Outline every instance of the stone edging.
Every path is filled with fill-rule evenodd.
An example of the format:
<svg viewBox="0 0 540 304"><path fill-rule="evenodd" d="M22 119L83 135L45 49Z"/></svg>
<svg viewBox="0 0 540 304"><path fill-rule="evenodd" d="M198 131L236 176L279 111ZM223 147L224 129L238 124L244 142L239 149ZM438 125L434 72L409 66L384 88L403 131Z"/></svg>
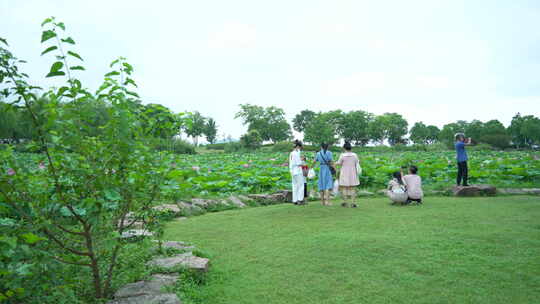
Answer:
<svg viewBox="0 0 540 304"><path fill-rule="evenodd" d="M151 303L160 304L181 304L180 300L176 294L165 291L162 289L175 285L179 279L178 269L186 269L198 272L207 273L210 262L208 258L203 258L193 255L192 251L188 251L169 257L157 257L147 263L148 266L159 269L159 273L154 273L149 280L140 281L128 284L119 289L114 295L114 299L106 303L109 304L147 304ZM167 241L162 244L162 248L171 248L179 250L192 250L196 247L181 242Z"/></svg>

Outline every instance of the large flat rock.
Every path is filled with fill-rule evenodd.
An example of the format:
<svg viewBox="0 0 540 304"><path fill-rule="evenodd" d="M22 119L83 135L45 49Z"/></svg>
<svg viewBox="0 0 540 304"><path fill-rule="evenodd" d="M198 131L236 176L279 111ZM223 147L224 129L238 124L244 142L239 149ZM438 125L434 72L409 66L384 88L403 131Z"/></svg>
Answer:
<svg viewBox="0 0 540 304"><path fill-rule="evenodd" d="M169 294L145 295L134 297L125 298L114 300L107 302L107 304L182 304L182 303L176 294L169 293Z"/></svg>
<svg viewBox="0 0 540 304"><path fill-rule="evenodd" d="M239 197L235 196L231 196L229 199L230 202L235 206L239 208L242 208L246 207L246 206Z"/></svg>
<svg viewBox="0 0 540 304"><path fill-rule="evenodd" d="M249 198L259 203L264 204L273 204L280 203L286 201L286 195L282 192L277 192L279 193L267 194L252 194L248 195Z"/></svg>
<svg viewBox="0 0 540 304"><path fill-rule="evenodd" d="M472 185L468 186L457 186L452 189L454 196L466 197L477 196L494 195L498 192L497 191L496 187L489 185Z"/></svg>
<svg viewBox="0 0 540 304"><path fill-rule="evenodd" d="M167 286L171 286L175 284L178 279L178 275L166 274L153 274L149 280L145 281L141 281L128 284L123 287L116 292L114 296L115 299L125 298L132 297L136 297L144 295L164 294L163 288Z"/></svg>
<svg viewBox="0 0 540 304"><path fill-rule="evenodd" d="M121 236L121 238L128 239L128 238L139 237L144 237L153 236L153 233L147 230L141 229L132 229L130 230L124 231Z"/></svg>
<svg viewBox="0 0 540 304"><path fill-rule="evenodd" d="M147 263L148 265L158 267L164 270L169 270L173 271L175 268L180 267L186 268L191 270L195 270L199 271L204 272L208 271L209 263L209 259L194 256L190 251L186 253L180 254L170 257L160 258L156 258Z"/></svg>
<svg viewBox="0 0 540 304"><path fill-rule="evenodd" d="M162 247L165 248L172 248L174 249L187 251L188 250L194 250L195 248L195 246L186 244L187 243L176 241L166 241L162 243Z"/></svg>
<svg viewBox="0 0 540 304"><path fill-rule="evenodd" d="M172 204L162 204L160 205L154 206L152 209L159 211L166 212L176 213L180 213L181 211L181 210L178 205Z"/></svg>

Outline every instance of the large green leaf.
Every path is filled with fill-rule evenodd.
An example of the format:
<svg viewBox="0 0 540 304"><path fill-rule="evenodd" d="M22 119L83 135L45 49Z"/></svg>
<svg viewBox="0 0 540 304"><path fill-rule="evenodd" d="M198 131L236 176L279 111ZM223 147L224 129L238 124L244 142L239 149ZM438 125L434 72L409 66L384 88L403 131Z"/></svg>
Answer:
<svg viewBox="0 0 540 304"><path fill-rule="evenodd" d="M50 30L47 30L42 32L41 43L42 43L48 40L57 36L57 35L54 31Z"/></svg>
<svg viewBox="0 0 540 304"><path fill-rule="evenodd" d="M83 61L83 58L78 54L72 51L68 51L67 54L72 56L82 61Z"/></svg>
<svg viewBox="0 0 540 304"><path fill-rule="evenodd" d="M52 46L48 48L41 53L41 57L42 56L48 53L57 49L59 48L56 46Z"/></svg>
<svg viewBox="0 0 540 304"><path fill-rule="evenodd" d="M66 43L73 44L74 46L75 42L71 37L66 37L68 38L61 39L61 41Z"/></svg>

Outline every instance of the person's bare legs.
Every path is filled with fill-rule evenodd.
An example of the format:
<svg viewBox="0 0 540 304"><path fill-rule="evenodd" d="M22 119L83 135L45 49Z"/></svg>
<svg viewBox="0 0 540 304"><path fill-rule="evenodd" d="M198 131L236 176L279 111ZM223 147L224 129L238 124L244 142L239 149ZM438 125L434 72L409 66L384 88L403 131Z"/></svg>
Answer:
<svg viewBox="0 0 540 304"><path fill-rule="evenodd" d="M321 204L324 206L326 206L326 200L325 191L323 190L324 191L320 191Z"/></svg>
<svg viewBox="0 0 540 304"><path fill-rule="evenodd" d="M351 207L357 207L356 202L355 204L356 194L356 189L353 187L352 186L350 191L351 199Z"/></svg>
<svg viewBox="0 0 540 304"><path fill-rule="evenodd" d="M348 202L347 204L349 193L349 188L348 186L344 186L342 189L342 195L343 203L340 205L343 207L348 207Z"/></svg>
<svg viewBox="0 0 540 304"><path fill-rule="evenodd" d="M326 201L326 205L329 206L333 205L332 204L330 200L330 190L325 190Z"/></svg>

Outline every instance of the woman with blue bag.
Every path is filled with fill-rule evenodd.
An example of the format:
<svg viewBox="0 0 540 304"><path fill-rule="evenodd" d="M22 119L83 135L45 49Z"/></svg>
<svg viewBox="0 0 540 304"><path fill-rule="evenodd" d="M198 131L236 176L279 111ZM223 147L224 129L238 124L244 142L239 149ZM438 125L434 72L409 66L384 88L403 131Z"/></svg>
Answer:
<svg viewBox="0 0 540 304"><path fill-rule="evenodd" d="M321 149L316 155L315 162L318 162L320 167L319 173L318 186L321 195L321 199L322 205L327 206L331 206L330 199L330 191L333 187L333 174L334 176L336 171L335 169L332 157L332 152L328 151L329 144L324 143L321 145Z"/></svg>

